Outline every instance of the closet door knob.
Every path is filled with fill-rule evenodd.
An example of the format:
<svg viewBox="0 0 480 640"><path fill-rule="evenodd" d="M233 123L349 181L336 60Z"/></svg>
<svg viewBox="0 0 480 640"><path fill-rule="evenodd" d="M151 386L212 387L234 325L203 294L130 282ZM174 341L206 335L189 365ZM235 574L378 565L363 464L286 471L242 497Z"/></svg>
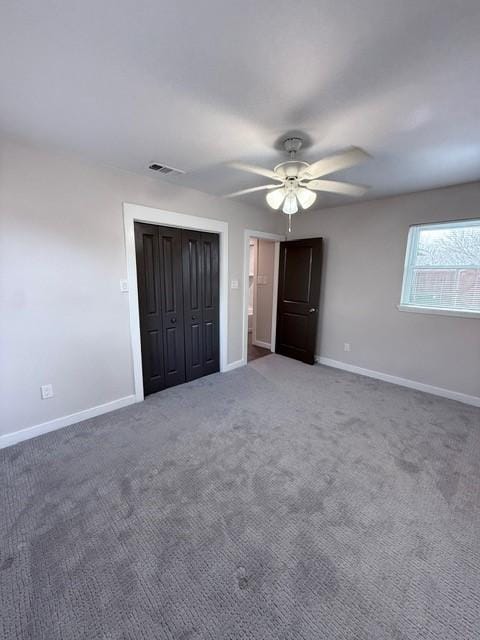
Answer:
<svg viewBox="0 0 480 640"><path fill-rule="evenodd" d="M192 320L195 321L197 320L197 316L193 315L192 316Z"/></svg>
<svg viewBox="0 0 480 640"><path fill-rule="evenodd" d="M171 320L170 320L172 324L175 324L176 322L176 317L172 317Z"/></svg>

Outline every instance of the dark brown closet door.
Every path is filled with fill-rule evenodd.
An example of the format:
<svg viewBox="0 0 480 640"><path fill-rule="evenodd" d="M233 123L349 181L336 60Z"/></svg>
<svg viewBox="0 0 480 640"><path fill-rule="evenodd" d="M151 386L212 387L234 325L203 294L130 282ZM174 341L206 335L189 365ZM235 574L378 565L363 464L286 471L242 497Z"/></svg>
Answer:
<svg viewBox="0 0 480 640"><path fill-rule="evenodd" d="M181 264L181 230L140 223L135 223L136 256L141 336L142 362L145 395L149 394L185 381L183 306Z"/></svg>
<svg viewBox="0 0 480 640"><path fill-rule="evenodd" d="M314 364L314 359L320 290L322 253L322 238L317 238L310 239L282 242L280 248L276 343L276 352L280 354L300 360L309 364Z"/></svg>
<svg viewBox="0 0 480 640"><path fill-rule="evenodd" d="M158 226L160 250L160 258L162 305L164 331L163 335L164 341L165 386L169 387L185 382L184 326L183 296L182 285L182 253L181 230L176 228L170 228Z"/></svg>
<svg viewBox="0 0 480 640"><path fill-rule="evenodd" d="M161 308L160 269L160 252L158 240L158 228L154 225L141 224L135 223L135 233L136 255L140 324L142 356L143 383L145 395L165 388L165 382L163 358L163 328Z"/></svg>
<svg viewBox="0 0 480 640"><path fill-rule="evenodd" d="M203 364L204 370L204 376L219 371L219 236L215 234L202 233L202 254L203 316L204 356Z"/></svg>
<svg viewBox="0 0 480 640"><path fill-rule="evenodd" d="M183 256L183 279L185 334L185 351L186 379L191 380L215 372L219 370L219 242L218 235L186 230L182 230Z"/></svg>

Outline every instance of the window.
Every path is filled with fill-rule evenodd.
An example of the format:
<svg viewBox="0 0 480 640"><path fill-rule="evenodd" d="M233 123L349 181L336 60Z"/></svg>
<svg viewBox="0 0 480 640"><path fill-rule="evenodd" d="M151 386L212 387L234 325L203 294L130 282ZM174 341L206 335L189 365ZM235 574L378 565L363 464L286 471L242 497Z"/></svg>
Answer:
<svg viewBox="0 0 480 640"><path fill-rule="evenodd" d="M450 315L480 316L480 219L474 220L412 226L409 231L402 290L400 310L429 312Z"/></svg>

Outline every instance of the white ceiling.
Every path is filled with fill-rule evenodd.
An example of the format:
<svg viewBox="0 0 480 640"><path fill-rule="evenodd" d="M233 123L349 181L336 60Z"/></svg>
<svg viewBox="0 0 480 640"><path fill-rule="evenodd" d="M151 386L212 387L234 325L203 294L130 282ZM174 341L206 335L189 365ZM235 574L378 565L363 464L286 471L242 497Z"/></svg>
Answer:
<svg viewBox="0 0 480 640"><path fill-rule="evenodd" d="M368 198L480 179L480 0L256 0L85 0L76 3L59 0L2 0L0 14L0 132L81 154L91 159L137 173L153 175L146 167L154 160L187 170L187 174L169 180L217 195L259 184L266 180L228 168L225 163L237 160L271 167L286 158L275 145L286 132L303 132L311 142L301 158L310 161L351 145L360 146L374 157L366 165L338 173L338 177L372 186ZM321 195L318 207L350 201L347 197ZM266 207L263 194L244 196L245 201Z"/></svg>

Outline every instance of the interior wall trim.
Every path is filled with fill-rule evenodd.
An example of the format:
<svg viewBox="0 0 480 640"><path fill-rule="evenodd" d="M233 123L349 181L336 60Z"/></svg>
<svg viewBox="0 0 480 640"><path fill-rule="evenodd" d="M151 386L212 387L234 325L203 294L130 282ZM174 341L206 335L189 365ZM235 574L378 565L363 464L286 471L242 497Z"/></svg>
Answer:
<svg viewBox="0 0 480 640"><path fill-rule="evenodd" d="M133 363L135 396L137 402L142 402L144 398L138 298L134 222L140 222L214 233L219 234L219 326L220 372L226 371L228 362L228 280L229 276L228 255L228 223L214 219L179 213L141 205L123 202L123 206L129 304L131 346Z"/></svg>
<svg viewBox="0 0 480 640"><path fill-rule="evenodd" d="M270 350L271 350L271 343L257 340L252 340L252 344L255 346L256 346Z"/></svg>
<svg viewBox="0 0 480 640"><path fill-rule="evenodd" d="M226 367L223 371L223 372L227 372L246 365L246 362L242 359L235 361L226 365Z"/></svg>
<svg viewBox="0 0 480 640"><path fill-rule="evenodd" d="M132 404L136 401L135 395L130 395L115 400L48 421L40 424L0 436L0 449L14 445L18 443L67 426L122 408Z"/></svg>
<svg viewBox="0 0 480 640"><path fill-rule="evenodd" d="M434 395L458 401L473 406L480 407L480 397L466 394L451 390L388 374L364 368L358 366L317 355L315 355L315 361L323 365L362 375L413 389Z"/></svg>

